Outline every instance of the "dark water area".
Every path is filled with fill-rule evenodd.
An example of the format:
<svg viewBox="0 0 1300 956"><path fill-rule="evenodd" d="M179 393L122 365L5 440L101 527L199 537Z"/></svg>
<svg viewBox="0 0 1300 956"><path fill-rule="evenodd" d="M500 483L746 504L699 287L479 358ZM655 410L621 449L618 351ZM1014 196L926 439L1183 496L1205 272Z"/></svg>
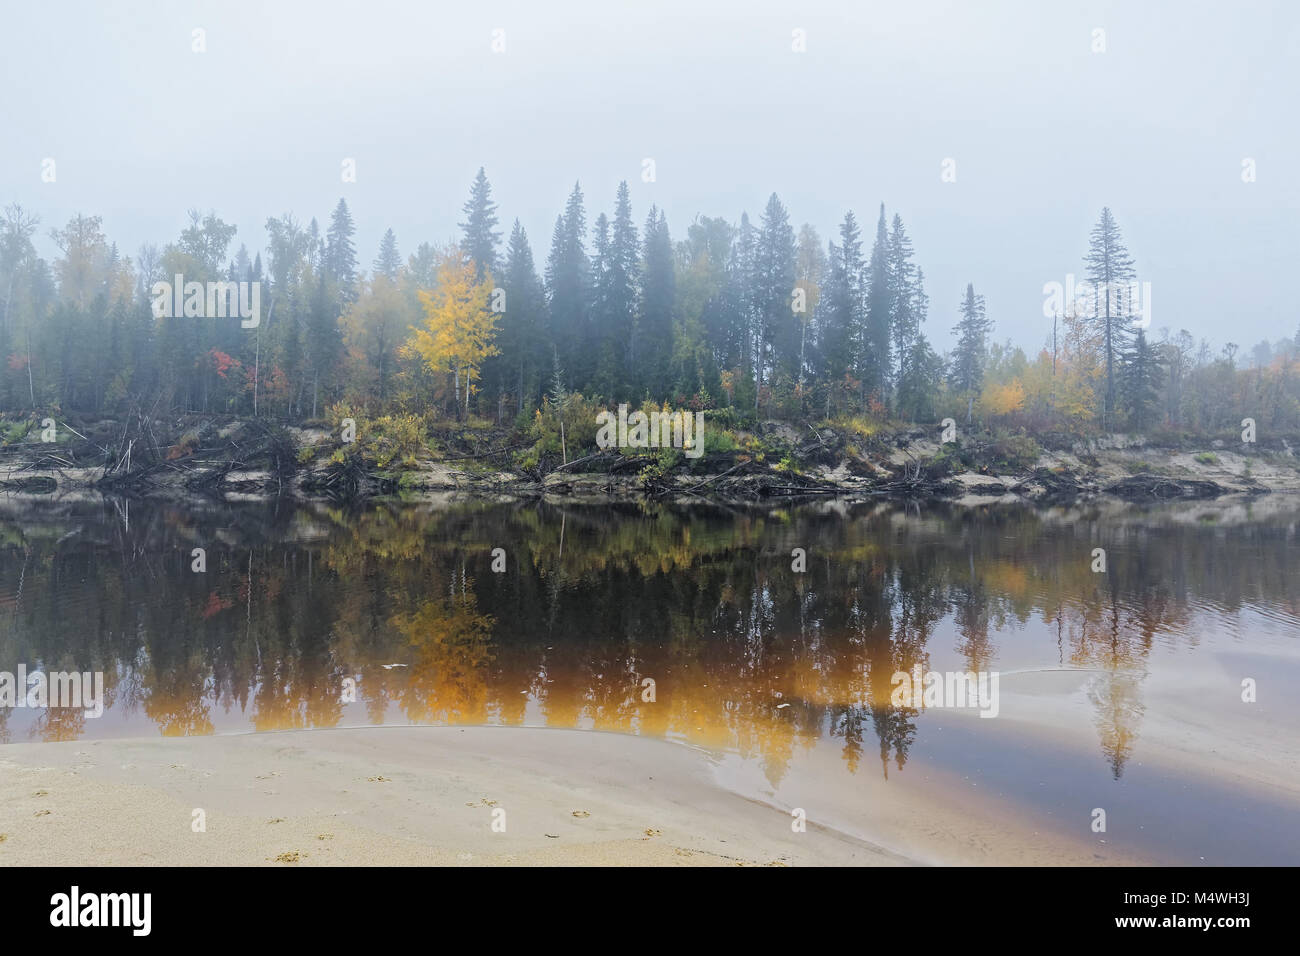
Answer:
<svg viewBox="0 0 1300 956"><path fill-rule="evenodd" d="M1253 818L1223 837L1246 861L1300 862L1295 825L1300 769L1292 764L1300 731L1300 500L1231 505L1170 505L1143 509L1111 502L1066 508L909 506L827 503L761 511L646 505L561 507L536 503L376 503L361 511L262 503L183 505L118 501L6 503L0 513L0 671L103 671L107 701L102 718L74 708L0 707L0 742L263 731L390 723L535 725L666 736L736 757L777 788L810 753L834 754L837 775L906 778L914 759L966 774L994 775L1006 798L1051 815L1089 786L1122 802L1135 789L1185 809L1178 818L1201 829L1236 801ZM894 674L918 671L1001 672L1001 719L985 720L894 697ZM1202 752L1277 762L1244 794L1212 759L1203 775L1191 755ZM1258 681L1258 701L1242 702L1242 680ZM1270 840L1251 837L1262 820L1274 829ZM193 571L195 548L205 549L206 571ZM1105 549L1106 571L1093 571L1096 548ZM1144 763L1164 753L1163 771Z"/></svg>

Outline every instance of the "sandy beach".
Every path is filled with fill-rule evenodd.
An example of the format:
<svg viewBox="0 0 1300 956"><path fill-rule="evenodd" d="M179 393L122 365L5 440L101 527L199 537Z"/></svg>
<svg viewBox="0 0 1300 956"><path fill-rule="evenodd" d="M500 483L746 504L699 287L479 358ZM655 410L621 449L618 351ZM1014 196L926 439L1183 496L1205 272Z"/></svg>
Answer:
<svg viewBox="0 0 1300 956"><path fill-rule="evenodd" d="M0 865L829 865L880 866L952 862L1026 863L1098 862L1087 845L1033 833L1004 808L986 805L954 783L948 805L925 797L936 788L875 784L851 793L831 784L808 788L807 831L794 833L789 809L729 778L716 755L674 742L607 733L534 728L370 727L362 728L183 738L16 744L0 750ZM850 831L868 819L891 837L889 850ZM505 832L492 830L495 810L505 810ZM206 832L192 829L195 809L204 811Z"/></svg>
<svg viewBox="0 0 1300 956"><path fill-rule="evenodd" d="M841 833L809 826L806 833L792 833L789 815L722 789L710 781L705 756L683 745L611 734L544 729L388 727L185 738L11 745L0 752L0 865L78 864L177 865L495 865L779 865L809 863L889 865L908 861ZM206 814L206 833L192 831L193 810ZM505 810L505 832L493 832L494 810Z"/></svg>
<svg viewBox="0 0 1300 956"><path fill-rule="evenodd" d="M1054 808L1071 805L1070 790L1086 802L1099 798L1124 818L1122 795L1094 796L1075 768L1097 758L1083 671L1012 674L1006 681L1002 720L988 721L953 711L934 726L937 760L912 763L906 773L844 775L836 749L819 747L800 755L777 782L767 778L759 763L730 752L657 738L598 731L523 727L372 726L318 730L12 744L0 748L0 865L852 865L1138 865L1170 862L1130 826L1128 835L1090 833L1083 803L1063 819ZM1173 808L1188 794L1257 816L1261 826L1280 825L1295 795L1293 772L1240 742L1253 740L1254 710L1231 711L1198 728L1183 677L1149 699L1142 760L1152 771L1145 799ZM1044 801L1028 803L1006 791L1007 779L970 735L996 735L997 752L1034 761ZM1191 817L1176 840L1195 858L1211 864L1228 852ZM792 830L793 808L806 811L806 830Z"/></svg>

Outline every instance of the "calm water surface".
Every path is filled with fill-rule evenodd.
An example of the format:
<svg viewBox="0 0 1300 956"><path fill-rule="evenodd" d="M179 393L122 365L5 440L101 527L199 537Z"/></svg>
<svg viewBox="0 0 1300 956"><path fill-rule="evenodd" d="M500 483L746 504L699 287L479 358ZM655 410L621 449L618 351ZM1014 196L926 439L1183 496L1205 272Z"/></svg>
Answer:
<svg viewBox="0 0 1300 956"><path fill-rule="evenodd" d="M0 709L0 742L218 733L393 723L537 725L673 737L707 749L771 794L812 773L851 794L855 781L927 779L930 769L992 790L1007 805L1051 821L1107 806L1113 834L1165 862L1300 863L1300 769L1290 764L1300 732L1300 500L1235 507L1188 505L1141 509L1111 503L1075 508L819 505L761 512L702 506L557 507L533 504L374 505L360 512L268 504L184 506L136 502L0 504L0 669L101 670L110 702L99 720L75 710ZM891 676L915 668L1001 672L1001 718L893 705ZM1264 785L1223 770L1231 761L1269 761ZM1259 702L1241 702L1241 680L1259 683ZM192 572L191 550L206 548L206 573ZM1107 573L1091 571L1097 547L1106 549ZM791 569L796 547L807 552L806 572ZM356 702L341 700L348 678L355 682ZM504 550L504 573L491 568L497 548Z"/></svg>

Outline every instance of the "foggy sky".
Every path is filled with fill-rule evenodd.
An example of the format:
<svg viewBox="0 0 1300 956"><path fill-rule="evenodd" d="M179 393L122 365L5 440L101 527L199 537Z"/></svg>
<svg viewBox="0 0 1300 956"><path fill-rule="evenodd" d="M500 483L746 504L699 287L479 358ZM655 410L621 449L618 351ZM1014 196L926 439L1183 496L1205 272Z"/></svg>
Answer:
<svg viewBox="0 0 1300 956"><path fill-rule="evenodd" d="M175 241L195 206L239 226L233 245L265 250L265 219L287 212L325 226L339 197L346 198L357 226L358 259L369 270L384 229L393 227L404 259L419 242L452 239L476 168L486 166L506 236L515 216L527 229L540 272L555 219L576 179L586 194L589 221L612 209L617 182L629 181L638 229L651 202L664 208L675 240L698 214L757 220L771 191L780 194L796 230L806 221L830 240L847 208L856 211L868 253L880 202L907 224L932 304L926 333L945 350L966 282L985 295L996 338L1036 349L1051 332L1042 312L1044 283L1082 274L1089 231L1104 204L1114 211L1142 279L1152 283L1152 328L1184 328L1218 346L1294 335L1300 322L1291 279L1300 249L1299 4L1289 3L834 2L480 2L70 3L3 0L4 92L0 99L0 205L17 201L41 216L40 254L55 257L48 232L77 212L102 215L106 234L132 257L141 243ZM356 158L358 182L339 182L344 157ZM57 183L41 183L41 161L57 162ZM941 183L941 162L956 159L957 182ZM793 29L806 30L807 53L791 52ZM207 53L191 52L194 28L205 29ZM1257 163L1257 182L1242 183L1242 159ZM1092 53L1093 29L1105 29L1106 53ZM645 157L655 159L657 182L640 179ZM490 50L495 28L505 29L506 53Z"/></svg>

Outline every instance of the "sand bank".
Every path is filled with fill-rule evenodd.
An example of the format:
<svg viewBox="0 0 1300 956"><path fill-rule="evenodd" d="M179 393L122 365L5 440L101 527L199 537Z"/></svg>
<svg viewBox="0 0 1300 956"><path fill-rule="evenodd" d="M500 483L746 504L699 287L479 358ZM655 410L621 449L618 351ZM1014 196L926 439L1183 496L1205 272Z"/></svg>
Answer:
<svg viewBox="0 0 1300 956"><path fill-rule="evenodd" d="M793 833L788 813L727 791L713 782L708 754L671 742L603 733L525 728L370 727L366 728L185 738L22 744L0 747L0 865L331 865L496 865L697 865L900 864L908 861L853 837L810 824L806 833ZM206 832L193 831L194 809L204 810ZM505 832L493 832L494 811L504 811Z"/></svg>

